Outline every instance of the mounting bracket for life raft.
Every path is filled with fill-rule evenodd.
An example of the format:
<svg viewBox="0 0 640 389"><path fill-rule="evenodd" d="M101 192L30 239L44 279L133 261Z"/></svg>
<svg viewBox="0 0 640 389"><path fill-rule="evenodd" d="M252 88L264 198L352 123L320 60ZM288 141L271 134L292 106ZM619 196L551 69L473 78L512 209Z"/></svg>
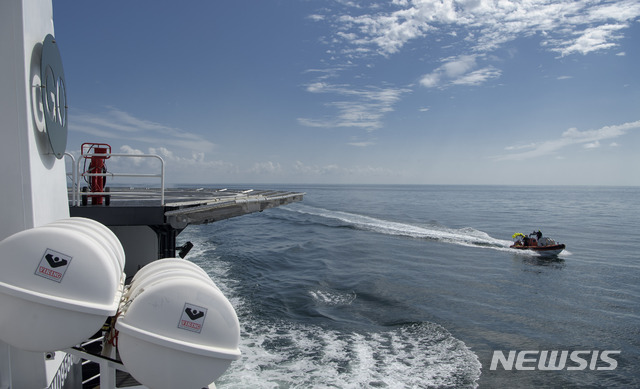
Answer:
<svg viewBox="0 0 640 389"><path fill-rule="evenodd" d="M111 146L105 143L83 143L81 149L81 154L84 159L84 163L83 172L81 173L88 185L82 188L82 205L86 206L88 202L88 198L91 198L91 205L110 205L110 195L106 193L110 192L110 188L106 186L107 171L105 161L111 157ZM94 193L92 194L84 194L86 193Z"/></svg>

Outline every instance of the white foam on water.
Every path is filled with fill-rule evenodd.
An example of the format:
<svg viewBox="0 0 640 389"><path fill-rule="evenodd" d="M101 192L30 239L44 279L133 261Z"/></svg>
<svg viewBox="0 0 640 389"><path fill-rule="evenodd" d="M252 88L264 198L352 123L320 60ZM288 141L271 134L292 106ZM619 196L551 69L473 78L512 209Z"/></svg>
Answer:
<svg viewBox="0 0 640 389"><path fill-rule="evenodd" d="M316 301L321 304L330 306L347 305L351 304L357 297L355 293L340 293L331 291L321 290L316 290L314 291L309 291L309 295Z"/></svg>
<svg viewBox="0 0 640 389"><path fill-rule="evenodd" d="M420 226L404 223L400 223L346 212L329 210L300 204L285 208L287 210L336 220L359 229L371 231L378 233L389 235L431 240L463 246L489 249L526 257L544 257L544 255L532 250L522 250L509 248L514 243L509 240L497 239L482 231L469 227L458 229L453 229L442 226ZM557 257L564 258L572 254L565 248Z"/></svg>
<svg viewBox="0 0 640 389"><path fill-rule="evenodd" d="M339 211L335 211L303 205L296 204L296 207L288 207L286 210L337 220L353 227L388 235L402 236L420 239L428 239L465 246L469 246L487 248L501 251L506 250L510 251L509 246L513 243L508 240L502 240L491 237L487 233L471 228L454 229L438 226L421 226L384 220L362 215Z"/></svg>
<svg viewBox="0 0 640 389"><path fill-rule="evenodd" d="M245 329L240 348L243 354L242 359L234 363L217 383L220 387L231 388L328 388L367 388L371 387L390 388L421 387L476 387L481 367L476 355L460 341L454 338L442 327L429 323L410 324L379 332L367 333L341 332L310 325L287 322L265 322L255 318Z"/></svg>
<svg viewBox="0 0 640 389"><path fill-rule="evenodd" d="M237 282L229 274L229 265L213 256L214 245L206 240L206 236L191 233L184 235L196 245L187 258L204 268L230 301L239 315L241 327L241 359L233 362L228 370L215 384L222 388L340 388L476 387L481 371L481 366L476 355L461 341L456 339L441 326L430 323L420 323L394 326L384 330L355 332L324 328L318 325L282 320L265 319L254 315L242 297L237 296ZM318 289L308 293L320 304L335 305L349 305L356 299L355 293L345 293Z"/></svg>

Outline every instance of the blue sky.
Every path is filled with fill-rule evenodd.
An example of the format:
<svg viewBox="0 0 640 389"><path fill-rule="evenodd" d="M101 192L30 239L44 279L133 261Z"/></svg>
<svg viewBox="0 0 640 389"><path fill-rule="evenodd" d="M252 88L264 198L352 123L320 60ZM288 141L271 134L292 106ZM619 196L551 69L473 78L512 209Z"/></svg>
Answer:
<svg viewBox="0 0 640 389"><path fill-rule="evenodd" d="M118 153L156 153L165 158L169 183L298 183L640 185L640 1L408 1L156 1L54 1L54 27L65 69L69 110L69 151L79 150L82 142L106 142ZM110 170L127 169L114 159Z"/></svg>

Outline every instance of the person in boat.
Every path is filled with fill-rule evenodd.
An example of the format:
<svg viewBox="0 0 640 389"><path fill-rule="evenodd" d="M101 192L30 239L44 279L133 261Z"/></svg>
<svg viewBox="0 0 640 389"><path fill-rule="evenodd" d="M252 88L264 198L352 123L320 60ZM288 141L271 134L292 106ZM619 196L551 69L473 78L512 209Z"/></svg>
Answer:
<svg viewBox="0 0 640 389"><path fill-rule="evenodd" d="M542 235L541 231L539 229L536 234L538 242L541 239Z"/></svg>
<svg viewBox="0 0 640 389"><path fill-rule="evenodd" d="M524 234L520 233L516 233L512 235L512 237L514 241L514 246L523 246L523 239L525 236Z"/></svg>

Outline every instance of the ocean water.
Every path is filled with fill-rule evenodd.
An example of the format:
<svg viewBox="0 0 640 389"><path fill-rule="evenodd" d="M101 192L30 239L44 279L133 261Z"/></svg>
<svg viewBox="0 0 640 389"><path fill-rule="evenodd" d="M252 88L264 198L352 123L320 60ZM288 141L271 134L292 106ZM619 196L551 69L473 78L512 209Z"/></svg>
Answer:
<svg viewBox="0 0 640 389"><path fill-rule="evenodd" d="M202 266L235 306L241 325L241 358L215 383L221 388L406 388L601 387L640 388L640 252L636 246L640 236L640 188L573 187L449 186L283 186L271 188L306 192L305 201L259 213L202 226L189 226L179 237L179 242L190 241L196 245L186 258ZM542 371L535 362L522 364L534 370L489 369L496 349L508 355L509 351L584 351L585 369L569 370L581 366L569 360L561 371ZM544 258L532 253L509 249L513 232L528 233L535 229L567 245L567 250L554 258ZM615 350L621 353L610 355L617 363L614 370L597 370L611 365L597 359L591 369L590 358L594 351Z"/></svg>

